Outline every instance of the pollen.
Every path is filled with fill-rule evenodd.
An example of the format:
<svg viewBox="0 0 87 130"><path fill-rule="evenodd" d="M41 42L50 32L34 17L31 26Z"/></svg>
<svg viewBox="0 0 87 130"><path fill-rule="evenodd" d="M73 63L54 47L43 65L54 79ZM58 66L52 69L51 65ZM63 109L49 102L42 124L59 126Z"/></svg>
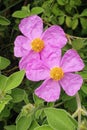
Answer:
<svg viewBox="0 0 87 130"><path fill-rule="evenodd" d="M44 41L39 38L37 38L33 40L31 44L32 47L32 51L33 50L36 52L41 52L44 47Z"/></svg>
<svg viewBox="0 0 87 130"><path fill-rule="evenodd" d="M50 76L52 79L57 81L63 78L64 74L63 70L61 70L63 69L59 67L55 67L51 69L50 72Z"/></svg>

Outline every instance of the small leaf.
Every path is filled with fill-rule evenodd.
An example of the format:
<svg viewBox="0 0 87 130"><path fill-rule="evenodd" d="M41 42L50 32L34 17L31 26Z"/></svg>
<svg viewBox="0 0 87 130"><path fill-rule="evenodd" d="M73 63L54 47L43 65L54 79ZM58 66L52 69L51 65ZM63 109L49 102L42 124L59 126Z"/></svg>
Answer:
<svg viewBox="0 0 87 130"><path fill-rule="evenodd" d="M0 16L0 25L5 25L5 26L10 24L10 21L6 18L2 16Z"/></svg>
<svg viewBox="0 0 87 130"><path fill-rule="evenodd" d="M16 126L14 125L11 125L3 127L6 129L4 130L16 130Z"/></svg>
<svg viewBox="0 0 87 130"><path fill-rule="evenodd" d="M68 3L68 0L57 0L58 4L60 5L64 5Z"/></svg>
<svg viewBox="0 0 87 130"><path fill-rule="evenodd" d="M58 20L59 25L62 25L64 22L64 16L60 16Z"/></svg>
<svg viewBox="0 0 87 130"><path fill-rule="evenodd" d="M76 110L77 106L76 98L74 96L72 99L67 101L64 103L64 107L69 111L74 112Z"/></svg>
<svg viewBox="0 0 87 130"><path fill-rule="evenodd" d="M35 130L55 130L50 127L51 126L46 125L42 125L44 126L40 126L34 129Z"/></svg>
<svg viewBox="0 0 87 130"><path fill-rule="evenodd" d="M14 88L16 89L13 89L11 94L13 99L12 101L15 103L22 102L20 101L24 100L25 96L25 91L24 90L19 88Z"/></svg>
<svg viewBox="0 0 87 130"><path fill-rule="evenodd" d="M76 0L75 3L75 5L79 6L81 4L81 0Z"/></svg>
<svg viewBox="0 0 87 130"><path fill-rule="evenodd" d="M87 84L83 84L81 88L81 89L87 96Z"/></svg>
<svg viewBox="0 0 87 130"><path fill-rule="evenodd" d="M84 9L80 16L87 16L87 9Z"/></svg>
<svg viewBox="0 0 87 130"><path fill-rule="evenodd" d="M39 124L35 121L33 121L30 126L29 130L35 130L33 129L39 126Z"/></svg>
<svg viewBox="0 0 87 130"><path fill-rule="evenodd" d="M44 100L38 97L34 94L33 95L33 99L35 103L37 106L45 102L44 101Z"/></svg>
<svg viewBox="0 0 87 130"><path fill-rule="evenodd" d="M4 109L5 105L9 103L8 102L13 98L11 96L7 95L5 97L4 96L2 100L0 100L0 112Z"/></svg>
<svg viewBox="0 0 87 130"><path fill-rule="evenodd" d="M44 110L40 109L36 111L35 115L35 119L39 119L40 118L41 119L42 114L43 116L43 111Z"/></svg>
<svg viewBox="0 0 87 130"><path fill-rule="evenodd" d="M77 28L76 27L78 26L78 19L73 19L72 22L72 28L73 30Z"/></svg>
<svg viewBox="0 0 87 130"><path fill-rule="evenodd" d="M80 22L82 26L83 29L87 29L87 19L85 18L80 18Z"/></svg>
<svg viewBox="0 0 87 130"><path fill-rule="evenodd" d="M8 59L1 56L0 57L0 70L2 70L6 68L10 63L10 61Z"/></svg>
<svg viewBox="0 0 87 130"><path fill-rule="evenodd" d="M25 11L29 13L30 13L30 4L26 5L28 6L22 6L22 9L20 10Z"/></svg>
<svg viewBox="0 0 87 130"><path fill-rule="evenodd" d="M9 75L6 85L5 92L17 87L20 85L24 77L25 72L23 71L25 70L23 70L13 73L10 77Z"/></svg>
<svg viewBox="0 0 87 130"><path fill-rule="evenodd" d="M79 39L75 39L74 41L73 39L72 46L75 50L79 50L85 46L83 45L85 45L83 40Z"/></svg>
<svg viewBox="0 0 87 130"><path fill-rule="evenodd" d="M20 10L22 11L15 11L12 15L12 17L19 18L24 18L30 15L30 13L24 10Z"/></svg>
<svg viewBox="0 0 87 130"><path fill-rule="evenodd" d="M79 72L77 73L81 75L83 79L87 80L87 72L86 71L84 72Z"/></svg>
<svg viewBox="0 0 87 130"><path fill-rule="evenodd" d="M52 13L56 16L64 16L64 12L58 8L57 4L55 4L52 8Z"/></svg>
<svg viewBox="0 0 87 130"><path fill-rule="evenodd" d="M0 90L3 91L5 89L7 80L8 78L6 76L2 75L0 75Z"/></svg>
<svg viewBox="0 0 87 130"><path fill-rule="evenodd" d="M71 17L67 16L66 17L66 23L67 27L71 27L72 26L72 22Z"/></svg>
<svg viewBox="0 0 87 130"><path fill-rule="evenodd" d="M31 9L31 15L35 14L39 14L45 11L44 10L42 7L35 7Z"/></svg>

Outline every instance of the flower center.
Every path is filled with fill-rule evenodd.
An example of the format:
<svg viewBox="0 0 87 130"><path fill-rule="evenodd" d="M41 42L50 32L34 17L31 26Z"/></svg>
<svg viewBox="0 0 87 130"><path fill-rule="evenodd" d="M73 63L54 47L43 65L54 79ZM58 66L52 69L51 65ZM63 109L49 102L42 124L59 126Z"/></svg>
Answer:
<svg viewBox="0 0 87 130"><path fill-rule="evenodd" d="M36 52L40 52L44 47L44 41L39 38L37 38L33 40L31 44L32 48L32 50L34 50Z"/></svg>
<svg viewBox="0 0 87 130"><path fill-rule="evenodd" d="M62 69L63 68L57 67L55 67L51 69L50 72L50 76L53 80L57 80L55 81L62 79L64 75L64 73Z"/></svg>

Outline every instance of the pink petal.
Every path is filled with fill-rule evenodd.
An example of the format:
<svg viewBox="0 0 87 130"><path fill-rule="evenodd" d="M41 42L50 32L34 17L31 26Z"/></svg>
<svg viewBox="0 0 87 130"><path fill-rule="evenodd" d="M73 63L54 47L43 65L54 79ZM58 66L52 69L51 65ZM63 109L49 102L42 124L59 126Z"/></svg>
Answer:
<svg viewBox="0 0 87 130"><path fill-rule="evenodd" d="M26 71L27 66L32 63L32 62L34 59L38 59L39 61L40 57L39 53L35 53L35 52L31 50L26 56L22 57L19 63L19 66L20 70L25 69Z"/></svg>
<svg viewBox="0 0 87 130"><path fill-rule="evenodd" d="M21 35L20 35L18 36L17 36L14 42L15 47L14 48L14 55L17 57L21 57L25 55L31 50L30 41L29 39Z"/></svg>
<svg viewBox="0 0 87 130"><path fill-rule="evenodd" d="M61 49L57 48L53 48L49 46L46 46L41 53L41 58L45 63L46 61L46 63L49 67L50 68L57 66L60 66L61 54Z"/></svg>
<svg viewBox="0 0 87 130"><path fill-rule="evenodd" d="M14 50L14 56L17 57L22 57L27 54L26 50L21 47L16 47L15 45Z"/></svg>
<svg viewBox="0 0 87 130"><path fill-rule="evenodd" d="M67 73L65 73L64 77L60 82L60 83L62 87L66 93L66 94L70 96L74 96L78 91L78 89L79 91L82 85L83 81L83 80L81 76L77 74Z"/></svg>
<svg viewBox="0 0 87 130"><path fill-rule="evenodd" d="M78 53L74 50L72 49L71 49L67 51L64 55L61 61L61 67L63 68L64 72L76 72L82 70L84 68L84 64Z"/></svg>
<svg viewBox="0 0 87 130"><path fill-rule="evenodd" d="M65 46L67 42L67 39L63 30L60 26L54 25L50 27L43 33L42 38L45 42L45 44L48 44L53 47L61 48Z"/></svg>
<svg viewBox="0 0 87 130"><path fill-rule="evenodd" d="M37 60L31 60L29 64L28 62L28 65L26 69L26 77L30 80L34 81L38 81L43 80L49 77L50 76L49 72L49 68L46 67L48 66L45 66L43 62L41 60L35 59Z"/></svg>
<svg viewBox="0 0 87 130"><path fill-rule="evenodd" d="M36 15L32 15L34 16L30 16L26 18L22 19L19 25L19 28L22 33L26 36L30 38L32 41L32 39L40 37L42 33L43 29L43 23L42 19L38 16Z"/></svg>
<svg viewBox="0 0 87 130"><path fill-rule="evenodd" d="M58 83L59 82L54 81L50 79L48 79L44 81L40 87L35 90L35 93L38 97L43 99L48 102L53 102L57 100L58 98L59 100L60 92L60 87Z"/></svg>

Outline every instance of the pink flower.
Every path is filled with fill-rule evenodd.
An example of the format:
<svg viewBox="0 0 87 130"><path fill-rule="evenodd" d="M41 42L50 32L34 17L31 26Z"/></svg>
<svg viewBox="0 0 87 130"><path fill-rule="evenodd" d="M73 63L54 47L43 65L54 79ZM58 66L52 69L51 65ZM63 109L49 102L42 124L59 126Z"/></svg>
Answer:
<svg viewBox="0 0 87 130"><path fill-rule="evenodd" d="M43 55L42 53L47 50L47 48L51 47L55 49L65 47L63 46L67 43L67 39L63 30L60 26L54 25L50 27L45 31L43 33L43 23L42 19L38 16L36 15L35 15L25 18L22 20L21 21L19 25L19 28L23 35L21 35L17 36L14 42L15 47L14 48L14 55L17 57L22 57L29 53L30 51L31 53L35 52L36 54L37 55L42 54L39 56Z"/></svg>
<svg viewBox="0 0 87 130"><path fill-rule="evenodd" d="M59 99L60 93L60 86L62 87L66 94L70 96L74 96L80 88L83 82L83 80L81 76L72 72L76 72L82 70L84 68L84 64L82 60L76 51L72 49L71 49L67 51L61 59L61 52L60 50L55 53L54 52L49 55L44 59L46 60L41 60L38 58L34 58L29 61L28 62L28 57L30 60L31 54L27 55L27 57L23 57L19 64L20 69L25 69L26 71L26 75L29 80L36 81L45 80L41 85L40 87L35 90L35 94L39 97L43 99L48 102L57 101L55 100Z"/></svg>

